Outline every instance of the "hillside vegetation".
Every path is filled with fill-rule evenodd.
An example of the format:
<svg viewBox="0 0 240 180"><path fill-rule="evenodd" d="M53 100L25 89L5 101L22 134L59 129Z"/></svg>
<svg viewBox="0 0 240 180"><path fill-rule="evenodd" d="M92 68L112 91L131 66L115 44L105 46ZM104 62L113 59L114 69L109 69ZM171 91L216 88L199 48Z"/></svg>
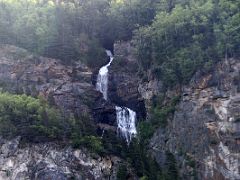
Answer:
<svg viewBox="0 0 240 180"><path fill-rule="evenodd" d="M150 69L154 75L163 79L166 85L172 85L178 82L187 82L195 71L201 67L208 71L217 60L228 57L239 56L240 42L240 1L214 0L185 0L181 1L175 0L168 1L164 0L134 0L130 1L120 0L73 0L69 1L31 0L2 0L0 4L0 43L14 44L18 46L23 47L36 53L62 59L66 61L73 60L80 60L86 63L90 66L94 66L94 59L104 57L103 47L107 48L111 48L114 41L134 39L139 63L139 74L144 76L146 71Z"/></svg>
<svg viewBox="0 0 240 180"><path fill-rule="evenodd" d="M89 68L90 74L101 67L106 61L105 49L113 50L115 42L130 41L133 46L135 58L137 62L137 78L144 82L154 79L163 82L163 89L169 89L177 85L183 85L188 83L196 72L207 73L214 69L215 65L223 59L240 57L240 0L234 0L0 0L0 44L8 44L23 48L34 54L33 58L43 56L60 59L63 66L76 62L85 63ZM153 157L149 155L149 142L155 131L160 128L164 131L168 124L168 117L173 115L180 100L180 96L172 96L166 103L163 97L154 97L156 102L152 102L148 121L138 121L138 135L128 147L125 142L118 139L112 131L97 132L97 126L90 117L76 117L70 113L69 117L65 117L55 105L50 106L47 102L39 97L34 98L26 95L0 92L0 135L8 139L20 135L25 142L62 141L71 144L74 148L85 147L94 153L102 155L115 155L125 160L126 163L119 167L117 179L128 179L129 169L134 169L134 173L143 180L152 179L179 179L176 159L172 153L166 151L166 163L162 169ZM71 82L83 77L79 75L76 79L72 78ZM70 76L77 76L74 70ZM125 167L127 163L131 168Z"/></svg>

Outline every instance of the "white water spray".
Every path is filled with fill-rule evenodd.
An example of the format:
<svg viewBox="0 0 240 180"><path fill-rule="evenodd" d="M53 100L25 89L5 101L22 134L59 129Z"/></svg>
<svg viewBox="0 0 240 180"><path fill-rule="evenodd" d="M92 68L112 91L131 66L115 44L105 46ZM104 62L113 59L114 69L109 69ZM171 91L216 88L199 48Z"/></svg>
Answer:
<svg viewBox="0 0 240 180"><path fill-rule="evenodd" d="M137 132L136 127L136 112L135 112L130 109L126 107L121 107L117 106L115 107L116 111L116 114L118 127L118 131L121 136L126 140L129 145L130 141L131 143L132 137L136 136ZM111 52L112 51L106 50L106 52L110 59L110 62L106 65L102 67L99 71L99 73L97 79L96 89L102 93L105 100L109 99L108 98L108 68L111 64L114 58Z"/></svg>

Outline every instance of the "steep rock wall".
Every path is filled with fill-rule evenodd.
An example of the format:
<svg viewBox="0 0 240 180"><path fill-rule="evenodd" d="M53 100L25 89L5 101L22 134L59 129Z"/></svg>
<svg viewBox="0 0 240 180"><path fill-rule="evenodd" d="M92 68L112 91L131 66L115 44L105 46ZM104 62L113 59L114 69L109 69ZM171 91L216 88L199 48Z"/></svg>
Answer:
<svg viewBox="0 0 240 180"><path fill-rule="evenodd" d="M118 104L118 105L127 107L137 112L137 116L139 120L144 120L146 116L146 113L144 101L140 94L138 90L138 84L140 84L140 80L138 76L137 75L138 68L137 61L133 54L134 52L134 47L133 49L130 42L119 42L114 44L114 58L115 58L110 69L109 86L109 97L112 102Z"/></svg>
<svg viewBox="0 0 240 180"><path fill-rule="evenodd" d="M149 144L149 151L156 159L162 167L166 162L166 152L171 152L175 157L177 161L180 176L185 179L192 179L196 178L203 179L240 179L240 156L239 152L240 146L240 124L239 120L240 104L239 100L240 92L240 61L237 59L229 59L220 61L209 73L203 73L200 71L196 73L189 84L184 86L177 85L173 88L169 89L163 86L162 81L154 77L149 70L147 79L141 80L137 75L137 61L134 55L134 49L129 42L119 42L114 45L115 59L111 71L110 97L113 102L117 101L125 105L127 104L137 111L141 111L142 103L144 106L144 115L140 116L147 120L151 115L152 104L155 97L164 95L163 101L163 105L168 103L173 97L180 96L180 101L176 108L175 113L167 119L168 123L167 128L160 128L156 131Z"/></svg>
<svg viewBox="0 0 240 180"><path fill-rule="evenodd" d="M144 100L138 90L138 84L141 82L137 75L137 67L138 69L137 61L133 54L134 49L132 47L130 42L118 42L114 44L114 59L111 65L108 69L109 70L108 91L108 101L106 101L102 98L98 99L95 103L94 114L95 119L97 119L101 128L101 129L117 131L116 114L115 106L122 106L127 107L133 110L137 113L137 117L138 121L140 120L144 120L146 116L146 112ZM93 73L93 84L96 84L97 73Z"/></svg>
<svg viewBox="0 0 240 180"><path fill-rule="evenodd" d="M101 94L97 92L91 82L92 74L91 70L82 64L78 63L71 65L65 65L59 60L41 57L36 57L24 50L13 46L6 45L0 48L0 85L2 89L15 93L24 93L33 96L41 96L46 99L52 104L56 105L62 109L66 113L72 113L80 117L84 115L89 116L95 100L101 97Z"/></svg>
<svg viewBox="0 0 240 180"><path fill-rule="evenodd" d="M96 106L95 102L102 101L101 93L97 92L92 84L92 71L87 67L81 63L77 63L70 65L63 64L60 60L42 57L36 57L23 49L7 45L0 45L0 88L2 90L14 93L24 93L33 96L40 96L49 101L49 103L56 106L62 110L63 114L67 116L71 114L81 119L81 117L88 117L88 122L93 125L92 128L97 128L94 118L94 114ZM36 144L30 143L22 144L21 137L11 140L7 140L0 138L0 179L7 179L11 180L20 179L59 179L63 180L72 178L77 179L116 179L117 170L121 159L114 156L107 156L101 157L95 154L91 154L85 149L73 149L69 146L60 142L50 143L42 143Z"/></svg>
<svg viewBox="0 0 240 180"><path fill-rule="evenodd" d="M186 179L192 179L197 176L200 179L240 179L240 145L239 141L240 129L239 115L240 109L240 93L239 89L240 83L239 79L240 75L240 61L236 59L230 59L219 62L212 72L204 75L197 73L193 78L189 85L183 87L181 101L176 110L173 119L169 121L169 124L166 130L159 129L155 134L151 141L150 145L153 153L161 165L164 158L164 153L168 150L174 154L181 166L180 171L181 175Z"/></svg>
<svg viewBox="0 0 240 180"><path fill-rule="evenodd" d="M69 147L64 148L54 143L33 144L29 144L24 147L21 147L20 138L13 139L8 141L0 138L0 179L9 180L24 180L29 179L44 180L48 179L65 180L74 178L78 180L87 179L94 179L98 180L107 179L116 179L117 170L117 166L121 161L119 158L112 156L105 157L103 158L99 156L92 157L86 150L82 149L73 149Z"/></svg>

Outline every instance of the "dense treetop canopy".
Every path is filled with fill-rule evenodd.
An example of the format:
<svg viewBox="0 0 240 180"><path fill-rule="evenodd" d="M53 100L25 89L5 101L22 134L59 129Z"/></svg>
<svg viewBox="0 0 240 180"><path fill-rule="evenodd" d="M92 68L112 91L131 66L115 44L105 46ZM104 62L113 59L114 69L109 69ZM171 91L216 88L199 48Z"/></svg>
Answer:
<svg viewBox="0 0 240 180"><path fill-rule="evenodd" d="M240 48L240 1L214 0L147 0L67 0L1 0L0 5L0 43L13 44L30 50L39 54L62 59L67 61L72 60L81 60L89 65L93 64L95 58L101 59L104 55L103 48L112 48L113 42L120 40L133 40L137 49L137 55L139 62L139 72L143 77L147 69L151 69L152 73L161 78L165 81L166 85L171 85L177 82L187 82L194 72L201 67L210 68L217 60L228 57L239 56Z"/></svg>

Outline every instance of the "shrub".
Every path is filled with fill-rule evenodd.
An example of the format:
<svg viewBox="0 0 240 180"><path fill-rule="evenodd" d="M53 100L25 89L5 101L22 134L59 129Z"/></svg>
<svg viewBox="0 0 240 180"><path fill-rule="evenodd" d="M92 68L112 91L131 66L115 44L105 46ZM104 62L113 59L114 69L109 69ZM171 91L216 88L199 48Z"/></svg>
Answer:
<svg viewBox="0 0 240 180"><path fill-rule="evenodd" d="M166 152L166 162L165 167L166 165L166 171L165 176L166 180L170 180L174 179L175 180L179 179L178 171L177 167L177 163L175 158L173 154L169 152Z"/></svg>
<svg viewBox="0 0 240 180"><path fill-rule="evenodd" d="M141 140L146 140L152 137L153 134L155 129L154 128L151 124L152 123L146 122L140 122L138 126L138 130Z"/></svg>
<svg viewBox="0 0 240 180"><path fill-rule="evenodd" d="M62 120L60 112L56 109L49 106L45 101L35 98L30 97L25 95L14 95L7 93L0 93L0 115L1 113L0 122L0 135L7 137L20 136L31 141L40 140L40 137L49 138L56 138L60 136L64 128L62 127L60 122Z"/></svg>
<svg viewBox="0 0 240 180"><path fill-rule="evenodd" d="M125 165L120 165L117 172L117 180L123 180L127 179L127 175L128 175L127 169Z"/></svg>
<svg viewBox="0 0 240 180"><path fill-rule="evenodd" d="M83 146L90 150L91 151L95 153L102 154L104 149L103 146L102 141L100 137L92 136L84 136L84 137L77 139L78 138L73 139L73 143L72 143L74 148L77 148Z"/></svg>
<svg viewBox="0 0 240 180"><path fill-rule="evenodd" d="M161 103L163 102L155 102L155 108L154 106L151 112L151 121L150 121L155 128L161 127L164 128L166 127L168 122L167 121L168 116L174 113L175 109L175 107L178 103L180 99L180 96L176 96L171 99L171 100L168 104L164 106Z"/></svg>

